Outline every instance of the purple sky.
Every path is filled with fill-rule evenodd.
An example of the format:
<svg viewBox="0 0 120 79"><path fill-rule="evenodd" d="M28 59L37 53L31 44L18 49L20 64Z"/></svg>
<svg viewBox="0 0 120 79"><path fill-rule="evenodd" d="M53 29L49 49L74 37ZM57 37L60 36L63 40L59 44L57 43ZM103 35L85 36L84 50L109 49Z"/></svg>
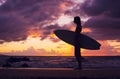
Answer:
<svg viewBox="0 0 120 79"><path fill-rule="evenodd" d="M88 35L93 37L98 40L106 41L109 40L113 41L113 40L119 43L120 39L120 0L0 0L1 5L0 6L0 43L3 44L6 42L8 42L26 40L29 35L29 33L28 33L31 28L35 30L33 31L40 31L41 34L42 32L41 40L45 40L46 39L48 35L53 33L53 30L60 29L67 29L69 30L73 27L69 27L65 25L61 26L57 23L54 22L63 14L67 16L70 16L74 18L76 15L81 17L83 22L83 28L88 28L92 30L92 32L90 33L85 33ZM120 53L120 45L117 45L117 49ZM49 39L54 42L58 42L53 38ZM69 23L72 24L74 23Z"/></svg>

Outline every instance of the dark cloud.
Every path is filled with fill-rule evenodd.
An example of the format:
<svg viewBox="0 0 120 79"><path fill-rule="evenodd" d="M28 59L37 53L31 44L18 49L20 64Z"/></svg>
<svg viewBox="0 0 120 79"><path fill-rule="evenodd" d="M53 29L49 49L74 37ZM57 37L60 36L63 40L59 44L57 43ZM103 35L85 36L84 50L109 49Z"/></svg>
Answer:
<svg viewBox="0 0 120 79"><path fill-rule="evenodd" d="M50 29L50 30L52 29L59 28L54 25L54 27L50 25L51 22L52 22L60 16L60 14L64 12L61 7L61 4L65 2L68 2L69 4L69 1L63 0L51 0L53 1L49 0L24 0L26 1L20 0L7 0L4 4L0 6L0 41L1 39L3 44L3 41L9 41L7 42L14 41L25 40L27 38L28 34L29 27L30 28L39 27L39 30L43 32L43 37L47 37L45 36L51 33L52 32L48 30ZM45 26L49 28L44 28L42 27ZM45 24L50 24L48 25L47 25Z"/></svg>
<svg viewBox="0 0 120 79"><path fill-rule="evenodd" d="M95 16L103 14L104 15L117 18L120 18L120 9L119 11L120 7L120 0L114 0L116 1L112 0L85 0L87 1L83 4L82 4L81 8L87 15L91 16Z"/></svg>
<svg viewBox="0 0 120 79"><path fill-rule="evenodd" d="M120 40L119 37L120 39L120 31L119 33L120 29L120 7L119 3L120 5L120 0L114 0L116 1L110 0L86 0L86 2L82 4L80 10L81 8L83 13L85 13L83 14L88 16L91 18L82 26L88 27L92 29L92 33L90 33L88 34L98 39L103 40Z"/></svg>
<svg viewBox="0 0 120 79"><path fill-rule="evenodd" d="M11 41L18 41L26 39L27 33L27 28L22 26L25 26L25 23L21 21L16 17L12 16L8 14L9 15L0 15L0 39L8 42Z"/></svg>
<svg viewBox="0 0 120 79"><path fill-rule="evenodd" d="M56 13L59 12L61 11L60 5L64 0L59 1L53 0L52 1L46 0L47 1L41 0L31 0L33 1L27 0L24 1L20 0L14 0L16 1L12 0L7 0L7 2L3 5L0 7L0 13L13 13L19 15L17 16L22 16L23 18L28 20L33 23L37 21L41 21L45 20L52 19L52 16L58 16L59 14L60 13Z"/></svg>
<svg viewBox="0 0 120 79"><path fill-rule="evenodd" d="M96 18L92 18L87 21L84 25L84 26L89 28L92 29L92 33L88 33L88 35L90 35L94 37L96 37L96 39L103 40L120 40L119 38L120 38L119 34L120 36L120 31L119 33L120 29L120 20L119 19L115 19L107 17L94 17Z"/></svg>

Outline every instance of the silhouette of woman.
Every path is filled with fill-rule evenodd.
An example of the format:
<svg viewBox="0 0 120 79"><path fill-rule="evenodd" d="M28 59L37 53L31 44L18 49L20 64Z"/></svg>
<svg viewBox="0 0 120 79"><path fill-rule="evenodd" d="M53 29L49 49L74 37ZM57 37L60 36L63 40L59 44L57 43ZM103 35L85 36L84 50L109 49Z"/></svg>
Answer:
<svg viewBox="0 0 120 79"><path fill-rule="evenodd" d="M79 16L75 16L77 17L74 17L74 22L77 26L76 25L75 36L75 49L74 50L76 59L78 63L78 68L76 69L81 69L83 67L81 66L82 64L81 51L81 49L78 37L79 37L81 30L82 32L81 20Z"/></svg>

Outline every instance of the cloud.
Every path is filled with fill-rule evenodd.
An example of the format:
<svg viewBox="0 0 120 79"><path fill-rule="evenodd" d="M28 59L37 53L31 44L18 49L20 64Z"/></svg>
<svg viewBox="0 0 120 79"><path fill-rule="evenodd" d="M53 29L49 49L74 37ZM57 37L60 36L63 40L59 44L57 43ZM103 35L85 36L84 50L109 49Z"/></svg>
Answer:
<svg viewBox="0 0 120 79"><path fill-rule="evenodd" d="M120 0L114 0L116 1L110 0L98 0L100 1L96 0L86 0L86 2L82 4L82 7L81 8L87 15L92 16L97 16L102 14L110 17L120 18L120 14L119 16L120 13L120 9L119 11L120 6L119 3L120 5Z"/></svg>
<svg viewBox="0 0 120 79"><path fill-rule="evenodd" d="M46 37L46 35L52 32L46 30L51 29L53 29L53 26L52 28L48 26L54 25L54 26L57 24L50 24L53 23L63 12L64 14L64 7L66 6L70 6L67 4L71 4L70 1L62 0L51 0L53 1L47 0L24 0L26 1L18 0L7 0L4 4L0 6L0 40L4 41L5 42L25 40L28 36L29 32L28 34L29 28L34 28L38 27L40 31L44 32L43 35L44 33L43 37ZM47 29L42 27L48 27ZM43 30L44 28L44 31L41 31ZM55 26L54 28L56 28ZM40 30L41 28L42 30Z"/></svg>
<svg viewBox="0 0 120 79"><path fill-rule="evenodd" d="M120 20L116 20L111 18L105 17L95 17L97 18L92 18L87 21L87 22L83 25L92 29L92 33L87 34L90 35L94 37L96 37L96 39L103 40L119 40L120 36L119 37L120 33L119 30L120 32Z"/></svg>
<svg viewBox="0 0 120 79"><path fill-rule="evenodd" d="M12 56L10 55L15 56L38 56L43 54L41 52L41 54L38 52L32 47L28 48L27 50L19 51L15 51L3 53L1 52L3 55L9 55Z"/></svg>
<svg viewBox="0 0 120 79"><path fill-rule="evenodd" d="M57 19L62 15L60 14L64 14L72 16L77 15L75 14L81 15L82 19L85 15L85 17L90 17L90 19L86 22L85 22L83 26L86 27L90 28L92 31L93 32L88 34L98 39L103 40L108 40L106 39L115 40L119 40L120 18L120 9L119 11L120 5L119 6L120 1L118 0L115 1L111 0L99 0L101 1L95 0L86 0L81 3L74 3L74 1L70 0L51 0L53 1L47 0L24 0L26 1L18 0L7 0L4 4L0 6L0 43L7 42L25 40L29 35L28 31L29 33L30 28L33 28L41 33L41 40L47 39L48 35L52 34L54 30L59 29L71 29L71 27L65 26L60 27L55 21ZM53 41L57 41L51 37L50 39Z"/></svg>
<svg viewBox="0 0 120 79"><path fill-rule="evenodd" d="M114 0L116 1L110 0L87 0L79 7L81 8L77 10L83 11L81 12L84 13L85 17L86 15L91 18L86 22L85 23L83 26L88 27L92 29L92 33L87 34L90 35L96 38L96 39L103 40L119 40L120 36L119 37L120 33L119 31L120 29L120 9L119 11L120 6L119 3L120 5L120 0Z"/></svg>
<svg viewBox="0 0 120 79"><path fill-rule="evenodd" d="M8 15L10 14L6 15L2 14L0 16L0 39L8 42L11 41L17 41L26 39L27 33L26 32L27 28L22 26L26 26L26 24L22 21L21 21L16 17Z"/></svg>

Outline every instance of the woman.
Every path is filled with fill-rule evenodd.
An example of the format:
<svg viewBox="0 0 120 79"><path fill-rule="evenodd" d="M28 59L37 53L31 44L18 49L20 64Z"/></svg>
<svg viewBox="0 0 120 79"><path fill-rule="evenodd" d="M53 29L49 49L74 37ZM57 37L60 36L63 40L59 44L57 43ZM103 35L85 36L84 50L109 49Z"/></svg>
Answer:
<svg viewBox="0 0 120 79"><path fill-rule="evenodd" d="M82 32L81 20L79 16L75 16L77 17L74 17L74 22L77 26L76 25L75 36L75 51L74 49L75 53L75 56L78 63L78 68L76 69L81 69L82 67L81 68L82 63L81 52L80 47L81 49L80 45L78 37L79 37L81 30Z"/></svg>

